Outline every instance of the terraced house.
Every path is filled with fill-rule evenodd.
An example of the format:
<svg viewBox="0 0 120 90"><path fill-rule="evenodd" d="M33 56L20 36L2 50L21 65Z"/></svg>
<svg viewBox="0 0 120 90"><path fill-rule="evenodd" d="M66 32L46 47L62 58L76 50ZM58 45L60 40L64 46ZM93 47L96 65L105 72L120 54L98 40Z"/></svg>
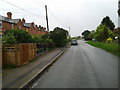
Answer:
<svg viewBox="0 0 120 90"><path fill-rule="evenodd" d="M0 35L4 34L5 31L9 29L20 29L24 30L28 32L32 35L42 35L47 33L46 28L39 26L41 25L37 26L34 22L30 23L26 23L25 19L23 17L22 21L21 19L12 19L12 14L13 13L9 12L7 13L7 17L3 16L0 15Z"/></svg>

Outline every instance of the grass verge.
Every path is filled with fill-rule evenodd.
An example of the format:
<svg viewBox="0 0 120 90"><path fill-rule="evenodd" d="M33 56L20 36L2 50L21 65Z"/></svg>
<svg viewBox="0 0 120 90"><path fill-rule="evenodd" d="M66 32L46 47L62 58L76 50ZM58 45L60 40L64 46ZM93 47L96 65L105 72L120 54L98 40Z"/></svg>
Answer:
<svg viewBox="0 0 120 90"><path fill-rule="evenodd" d="M119 45L118 45L114 43L110 43L100 42L88 41L89 42L85 42L91 45L105 50L119 57L120 57L120 49Z"/></svg>

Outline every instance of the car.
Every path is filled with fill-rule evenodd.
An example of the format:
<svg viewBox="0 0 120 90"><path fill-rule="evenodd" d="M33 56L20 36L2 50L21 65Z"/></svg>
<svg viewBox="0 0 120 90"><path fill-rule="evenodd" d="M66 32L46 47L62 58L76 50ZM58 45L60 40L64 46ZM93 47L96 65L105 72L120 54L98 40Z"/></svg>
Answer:
<svg viewBox="0 0 120 90"><path fill-rule="evenodd" d="M71 41L71 45L78 45L77 40L76 39L72 39Z"/></svg>

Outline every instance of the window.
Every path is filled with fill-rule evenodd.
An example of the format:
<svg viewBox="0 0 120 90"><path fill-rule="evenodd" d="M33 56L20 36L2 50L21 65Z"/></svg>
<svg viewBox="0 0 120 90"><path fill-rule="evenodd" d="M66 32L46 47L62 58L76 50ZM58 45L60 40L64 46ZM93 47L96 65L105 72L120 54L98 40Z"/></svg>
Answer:
<svg viewBox="0 0 120 90"><path fill-rule="evenodd" d="M28 28L26 28L27 33L28 32Z"/></svg>
<svg viewBox="0 0 120 90"><path fill-rule="evenodd" d="M12 29L14 29L14 24L12 24Z"/></svg>
<svg viewBox="0 0 120 90"><path fill-rule="evenodd" d="M0 29L2 29L2 24L0 22Z"/></svg>
<svg viewBox="0 0 120 90"><path fill-rule="evenodd" d="M19 24L19 29L21 29L21 26Z"/></svg>

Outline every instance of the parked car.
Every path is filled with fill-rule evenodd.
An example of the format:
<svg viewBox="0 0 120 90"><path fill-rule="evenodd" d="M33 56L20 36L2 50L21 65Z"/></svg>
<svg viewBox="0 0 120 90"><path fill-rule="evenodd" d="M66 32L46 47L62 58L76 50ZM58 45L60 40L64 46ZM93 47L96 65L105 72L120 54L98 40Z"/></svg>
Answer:
<svg viewBox="0 0 120 90"><path fill-rule="evenodd" d="M76 39L72 39L71 41L71 45L78 45L78 43Z"/></svg>

